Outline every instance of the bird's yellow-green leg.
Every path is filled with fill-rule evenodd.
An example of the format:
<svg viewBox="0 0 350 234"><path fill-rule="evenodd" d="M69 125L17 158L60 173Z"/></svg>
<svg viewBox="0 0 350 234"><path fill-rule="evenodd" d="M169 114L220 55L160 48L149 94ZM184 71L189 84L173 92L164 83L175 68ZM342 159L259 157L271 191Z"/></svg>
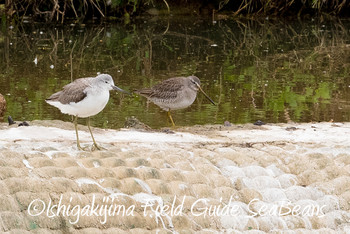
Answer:
<svg viewBox="0 0 350 234"><path fill-rule="evenodd" d="M93 146L98 150L102 150L103 148L97 145L97 144L93 136L90 126L90 117L88 117L87 120L87 125L91 135L93 142Z"/></svg>
<svg viewBox="0 0 350 234"><path fill-rule="evenodd" d="M77 146L79 150L83 150L83 149L80 145L79 139L78 132L77 122L78 116L75 116L74 120L75 132L76 132Z"/></svg>
<svg viewBox="0 0 350 234"><path fill-rule="evenodd" d="M175 128L175 124L172 117L170 113L170 109L167 113L170 120L171 120L173 128L174 126Z"/></svg>

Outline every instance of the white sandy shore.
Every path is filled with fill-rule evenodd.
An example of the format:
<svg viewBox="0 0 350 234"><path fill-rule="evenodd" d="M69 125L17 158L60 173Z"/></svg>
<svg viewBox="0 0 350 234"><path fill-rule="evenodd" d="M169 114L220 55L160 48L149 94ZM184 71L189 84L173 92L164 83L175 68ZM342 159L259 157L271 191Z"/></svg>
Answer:
<svg viewBox="0 0 350 234"><path fill-rule="evenodd" d="M72 124L59 121L33 121L29 127L0 125L0 232L22 233L26 232L45 233L177 233L234 233L238 232L257 233L269 232L330 233L350 233L350 123L315 123L266 125L259 127L251 125L237 125L232 127L216 126L198 126L175 129L175 133L148 132L126 129L116 130L93 129L95 138L106 150L94 152L80 152L75 145L75 133ZM69 217L54 207L51 219L45 212L35 216L32 205L40 199L47 209L49 202L82 209L94 203L107 208L116 202L130 209L130 215L90 215L72 212ZM83 145L90 146L92 141L86 127L80 125L80 138ZM170 209L161 211L168 204Z"/></svg>

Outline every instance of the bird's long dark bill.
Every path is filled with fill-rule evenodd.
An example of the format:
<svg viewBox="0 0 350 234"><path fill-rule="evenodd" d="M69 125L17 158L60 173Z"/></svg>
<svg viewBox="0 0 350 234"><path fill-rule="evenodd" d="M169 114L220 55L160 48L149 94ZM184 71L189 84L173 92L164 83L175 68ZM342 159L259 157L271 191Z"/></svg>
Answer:
<svg viewBox="0 0 350 234"><path fill-rule="evenodd" d="M116 86L112 86L114 90L117 90L119 92L125 93L129 95L131 95L131 93L120 88Z"/></svg>
<svg viewBox="0 0 350 234"><path fill-rule="evenodd" d="M216 105L214 101L204 92L200 86L198 86L199 89L205 96L213 105Z"/></svg>

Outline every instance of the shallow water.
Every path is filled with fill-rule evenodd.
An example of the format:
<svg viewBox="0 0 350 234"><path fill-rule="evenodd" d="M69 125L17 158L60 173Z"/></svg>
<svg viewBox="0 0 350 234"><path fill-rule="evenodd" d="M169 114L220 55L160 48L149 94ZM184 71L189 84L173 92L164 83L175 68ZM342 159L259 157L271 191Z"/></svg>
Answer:
<svg viewBox="0 0 350 234"><path fill-rule="evenodd" d="M286 122L290 120L297 122L322 121L350 121L350 20L322 22L318 20L302 21L285 21L266 19L251 21L235 21L231 20L214 22L210 19L175 17L174 18L138 19L133 23L126 25L119 23L53 26L36 23L25 23L18 25L2 22L0 37L0 93L4 94L9 106L4 118L10 115L16 120L52 119L71 120L70 116L61 114L59 110L45 103L45 98L58 91L73 79L95 75L99 72L111 74L119 87L128 90L151 86L167 78L178 76L197 75L201 80L203 89L218 105L212 105L201 93L192 106L184 110L175 111L172 116L177 125L186 125L222 123L227 120L233 123L247 123L259 120L266 122ZM104 111L92 118L93 126L113 128L123 127L126 117L133 116L154 128L170 126L164 111L152 104L148 104L145 98L136 96L128 97L111 92L111 99Z"/></svg>

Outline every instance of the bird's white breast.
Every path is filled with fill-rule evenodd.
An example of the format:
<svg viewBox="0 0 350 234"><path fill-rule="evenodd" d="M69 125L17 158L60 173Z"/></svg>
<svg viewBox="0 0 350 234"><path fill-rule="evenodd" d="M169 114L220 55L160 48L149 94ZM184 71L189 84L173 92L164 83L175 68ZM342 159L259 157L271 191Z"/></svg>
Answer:
<svg viewBox="0 0 350 234"><path fill-rule="evenodd" d="M48 101L48 103L60 109L62 113L76 116L84 118L87 117L95 115L102 111L108 102L109 98L109 90L105 90L101 91L100 89L100 92L87 91L87 96L82 100L80 102L74 103L76 102L71 102L67 104L63 104L59 102L55 101L56 102Z"/></svg>

